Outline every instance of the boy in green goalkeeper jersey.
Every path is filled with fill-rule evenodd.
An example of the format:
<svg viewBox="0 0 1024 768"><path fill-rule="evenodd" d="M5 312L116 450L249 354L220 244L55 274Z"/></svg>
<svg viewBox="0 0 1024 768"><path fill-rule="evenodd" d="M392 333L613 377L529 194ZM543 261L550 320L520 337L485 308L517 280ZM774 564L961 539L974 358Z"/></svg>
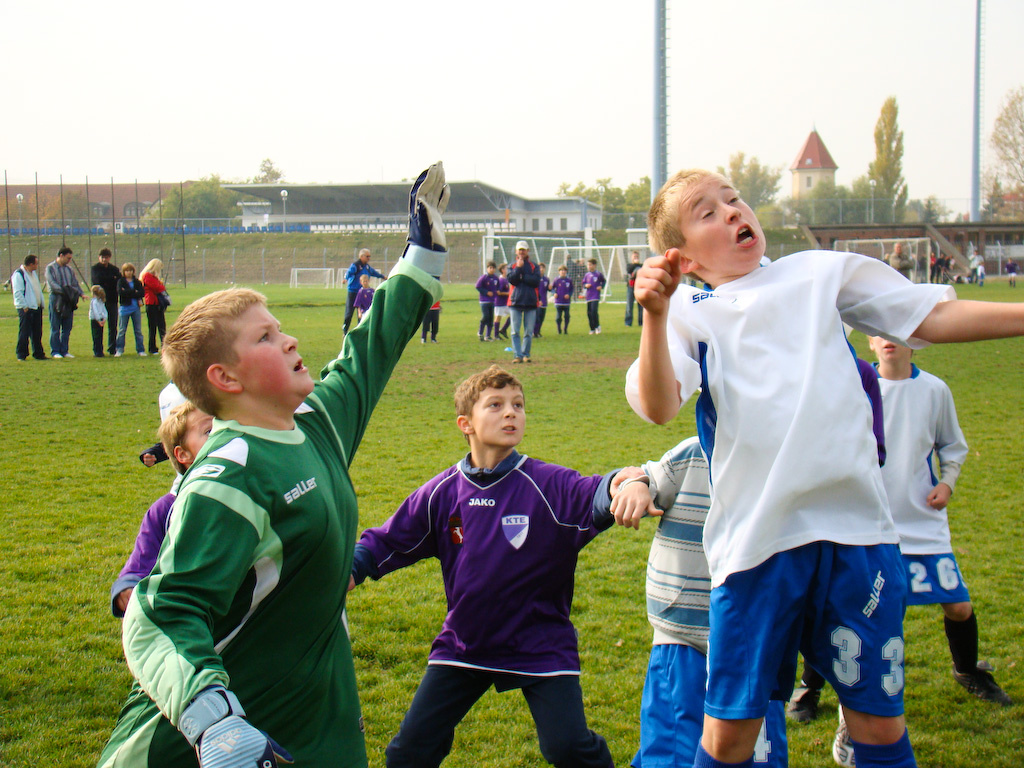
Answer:
<svg viewBox="0 0 1024 768"><path fill-rule="evenodd" d="M347 336L340 357L327 365L315 385L297 350L296 339L283 333L260 293L232 288L200 299L185 309L165 339L163 364L184 395L216 418L210 437L183 481L173 509L168 534L152 574L138 585L127 608L123 629L125 656L136 681L98 765L103 766L182 766L208 768L267 768L292 760L302 766L367 766L362 724L344 608L357 528L356 498L348 469L372 412L401 353L442 291L439 281L446 257L441 215L449 197L440 163L421 174L410 195L410 243L360 325Z"/></svg>

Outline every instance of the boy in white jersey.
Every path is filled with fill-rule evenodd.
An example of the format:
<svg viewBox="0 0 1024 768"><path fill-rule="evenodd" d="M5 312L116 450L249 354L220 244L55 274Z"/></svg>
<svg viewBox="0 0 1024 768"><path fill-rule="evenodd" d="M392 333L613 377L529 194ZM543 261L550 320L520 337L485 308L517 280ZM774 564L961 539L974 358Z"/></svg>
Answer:
<svg viewBox="0 0 1024 768"><path fill-rule="evenodd" d="M402 352L431 304L443 294L438 278L447 260L441 216L449 195L439 163L421 174L411 191L409 244L359 325L347 335L339 358L328 363L315 383L298 352L296 339L284 333L260 294L242 287L216 292L186 306L166 337L162 353L164 368L187 398L215 417L210 435L181 483L154 571L137 585L127 606L123 628L124 655L136 681L99 763L102 768L196 768L237 768L274 768L280 759L300 765L363 768L368 764L345 612L345 600L357 529L356 495L348 470L371 415Z"/></svg>
<svg viewBox="0 0 1024 768"><path fill-rule="evenodd" d="M641 269L634 290L649 316L642 330L639 358L627 374L627 397L636 411L652 422L665 423L675 416L685 399L699 388L697 431L710 464L713 496L704 536L712 580L707 702L703 735L694 766L751 765L755 742L770 699L785 699L791 693L798 650L832 682L845 709L859 767L915 765L903 717L902 621L906 584L871 431L871 413L841 324L914 344L1024 335L1024 305L954 301L955 293L941 286L914 285L883 263L860 255L819 251L790 256L759 269L766 243L756 217L724 177L705 171L682 171L669 180L656 197L649 214L652 256ZM710 291L680 286L683 275L693 275L711 287Z"/></svg>
<svg viewBox="0 0 1024 768"><path fill-rule="evenodd" d="M912 364L912 350L877 336L868 341L878 360L879 384L883 398L888 460L881 473L898 535L908 583L908 605L942 605L945 629L954 664L953 677L976 697L1007 706L1013 701L994 681L987 662L978 662L978 628L976 616L952 549L946 506L969 450L958 422L952 395L946 383ZM933 453L940 471L936 478L932 462Z"/></svg>

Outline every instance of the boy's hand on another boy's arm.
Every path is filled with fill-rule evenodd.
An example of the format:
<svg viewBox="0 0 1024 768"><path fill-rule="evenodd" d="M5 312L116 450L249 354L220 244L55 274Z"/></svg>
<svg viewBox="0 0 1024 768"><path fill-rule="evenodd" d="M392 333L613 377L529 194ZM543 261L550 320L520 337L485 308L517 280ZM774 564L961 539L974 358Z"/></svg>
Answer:
<svg viewBox="0 0 1024 768"><path fill-rule="evenodd" d="M610 488L612 499L610 510L617 524L638 529L641 519L646 516L659 516L663 512L655 506L649 484L650 480L639 467L627 467L620 471L612 481Z"/></svg>
<svg viewBox="0 0 1024 768"><path fill-rule="evenodd" d="M938 510L945 508L952 494L952 490L950 486L940 481L927 496L926 503L932 508Z"/></svg>

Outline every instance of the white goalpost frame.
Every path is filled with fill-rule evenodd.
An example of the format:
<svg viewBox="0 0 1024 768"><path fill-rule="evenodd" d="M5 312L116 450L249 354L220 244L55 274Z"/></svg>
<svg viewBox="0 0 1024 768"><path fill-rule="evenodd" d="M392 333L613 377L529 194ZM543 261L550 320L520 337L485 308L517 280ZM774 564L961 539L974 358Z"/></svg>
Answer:
<svg viewBox="0 0 1024 768"><path fill-rule="evenodd" d="M619 303L624 304L626 300L626 268L630 260L630 255L634 250L640 254L640 264L652 254L647 245L599 245L559 246L552 249L550 259L545 262L549 279L553 281L557 276L557 269L564 264L569 267L569 276L573 281L577 296L582 295L581 280L587 269L586 262L591 258L596 259L599 271L605 275L606 283L602 291L601 302Z"/></svg>
<svg viewBox="0 0 1024 768"><path fill-rule="evenodd" d="M859 253L888 263L888 256L893 253L896 243L903 243L903 253L909 256L913 263L910 272L910 279L916 283L926 283L930 282L931 259L933 244L931 238L885 238L837 240L833 250Z"/></svg>
<svg viewBox="0 0 1024 768"><path fill-rule="evenodd" d="M327 289L331 289L335 287L335 268L291 268L289 288L308 287L318 287Z"/></svg>

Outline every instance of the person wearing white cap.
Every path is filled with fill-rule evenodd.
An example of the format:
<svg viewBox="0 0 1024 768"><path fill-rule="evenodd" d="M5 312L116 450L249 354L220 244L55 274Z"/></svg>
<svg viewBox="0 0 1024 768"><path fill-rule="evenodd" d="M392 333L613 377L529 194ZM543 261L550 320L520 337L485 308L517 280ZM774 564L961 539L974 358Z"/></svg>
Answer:
<svg viewBox="0 0 1024 768"><path fill-rule="evenodd" d="M516 243L516 260L508 272L508 280L512 288L509 305L512 323L513 363L531 362L531 346L536 319L536 310L539 302L537 293L540 282L540 272L536 264L530 260L529 245L524 239Z"/></svg>

